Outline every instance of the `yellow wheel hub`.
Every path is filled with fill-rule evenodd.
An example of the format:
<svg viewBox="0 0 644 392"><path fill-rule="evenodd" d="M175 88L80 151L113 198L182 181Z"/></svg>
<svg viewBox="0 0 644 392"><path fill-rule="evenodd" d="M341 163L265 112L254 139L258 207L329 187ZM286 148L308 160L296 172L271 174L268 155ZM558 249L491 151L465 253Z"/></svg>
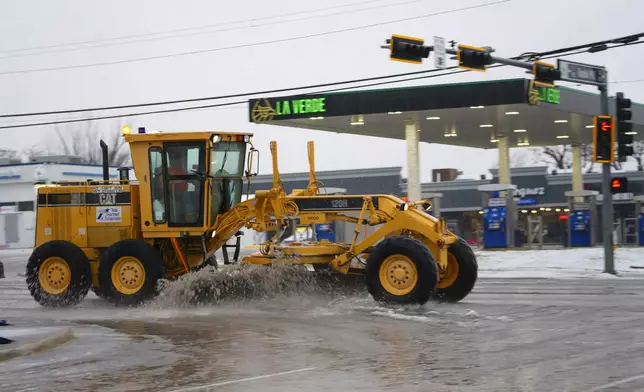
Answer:
<svg viewBox="0 0 644 392"><path fill-rule="evenodd" d="M411 292L416 286L418 282L418 273L415 263L410 259L403 255L393 255L386 258L381 265L379 271L379 279L381 284L386 291L393 295L405 295Z"/></svg>
<svg viewBox="0 0 644 392"><path fill-rule="evenodd" d="M454 284L458 277L459 273L459 265L457 260L455 256L448 252L448 258L446 267L439 270L439 283L437 284L437 288L441 289L449 287Z"/></svg>
<svg viewBox="0 0 644 392"><path fill-rule="evenodd" d="M112 268L111 275L112 283L119 292L129 295L137 293L143 287L145 280L145 269L142 263L137 258L130 256L125 256L118 259L114 264Z"/></svg>
<svg viewBox="0 0 644 392"><path fill-rule="evenodd" d="M63 258L57 257L49 257L40 265L38 274L40 286L41 286L43 290L49 294L55 295L63 293L68 288L71 281L71 270L67 262Z"/></svg>

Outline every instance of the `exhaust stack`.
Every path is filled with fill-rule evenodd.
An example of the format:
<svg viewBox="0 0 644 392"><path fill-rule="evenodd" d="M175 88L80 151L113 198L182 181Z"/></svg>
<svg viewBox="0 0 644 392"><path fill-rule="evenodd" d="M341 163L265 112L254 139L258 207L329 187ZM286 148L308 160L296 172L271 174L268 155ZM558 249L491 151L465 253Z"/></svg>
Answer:
<svg viewBox="0 0 644 392"><path fill-rule="evenodd" d="M102 150L102 157L103 163L102 161L103 173L103 180L107 183L109 180L109 166L108 151L108 147L106 143L101 139L100 142L100 146Z"/></svg>

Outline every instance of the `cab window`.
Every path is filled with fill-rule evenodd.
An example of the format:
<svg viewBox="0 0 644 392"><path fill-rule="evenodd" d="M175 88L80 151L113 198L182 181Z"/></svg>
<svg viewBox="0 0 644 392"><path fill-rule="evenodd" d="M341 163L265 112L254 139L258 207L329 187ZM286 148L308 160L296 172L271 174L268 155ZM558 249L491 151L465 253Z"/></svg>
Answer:
<svg viewBox="0 0 644 392"><path fill-rule="evenodd" d="M150 175L151 183L151 193L152 201L153 219L154 223L165 223L166 221L165 215L166 209L165 192L165 181L163 159L163 152L161 148L154 147L149 150Z"/></svg>
<svg viewBox="0 0 644 392"><path fill-rule="evenodd" d="M245 159L246 147L246 142L222 142L214 144L212 152L211 163L211 192L212 196L211 207L211 224L214 224L217 215L224 213L241 201L243 184L242 179Z"/></svg>
<svg viewBox="0 0 644 392"><path fill-rule="evenodd" d="M205 143L166 143L164 147L167 178L167 202L169 206L169 216L168 222L170 226L201 226L203 222L203 207L204 169Z"/></svg>

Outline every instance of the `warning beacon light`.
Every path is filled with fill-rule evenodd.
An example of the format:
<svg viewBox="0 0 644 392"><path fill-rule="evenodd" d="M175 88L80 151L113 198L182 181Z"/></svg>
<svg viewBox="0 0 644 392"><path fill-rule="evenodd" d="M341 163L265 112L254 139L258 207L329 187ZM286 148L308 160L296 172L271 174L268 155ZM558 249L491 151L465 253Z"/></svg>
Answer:
<svg viewBox="0 0 644 392"><path fill-rule="evenodd" d="M122 127L122 134L124 135L128 135L132 132L131 131L130 127L126 125Z"/></svg>

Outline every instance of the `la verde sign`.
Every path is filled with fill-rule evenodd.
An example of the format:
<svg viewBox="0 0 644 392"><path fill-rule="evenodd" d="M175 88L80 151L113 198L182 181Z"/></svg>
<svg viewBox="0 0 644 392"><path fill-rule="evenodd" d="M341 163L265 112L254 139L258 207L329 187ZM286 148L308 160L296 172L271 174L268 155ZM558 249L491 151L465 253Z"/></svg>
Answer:
<svg viewBox="0 0 644 392"><path fill-rule="evenodd" d="M323 113L326 111L325 104L326 98L299 99L276 101L276 116L296 114L312 114Z"/></svg>
<svg viewBox="0 0 644 392"><path fill-rule="evenodd" d="M327 97L312 97L310 98L269 99L258 99L251 102L251 120L254 122L262 122L283 119L305 117L316 117L323 116L327 111Z"/></svg>

